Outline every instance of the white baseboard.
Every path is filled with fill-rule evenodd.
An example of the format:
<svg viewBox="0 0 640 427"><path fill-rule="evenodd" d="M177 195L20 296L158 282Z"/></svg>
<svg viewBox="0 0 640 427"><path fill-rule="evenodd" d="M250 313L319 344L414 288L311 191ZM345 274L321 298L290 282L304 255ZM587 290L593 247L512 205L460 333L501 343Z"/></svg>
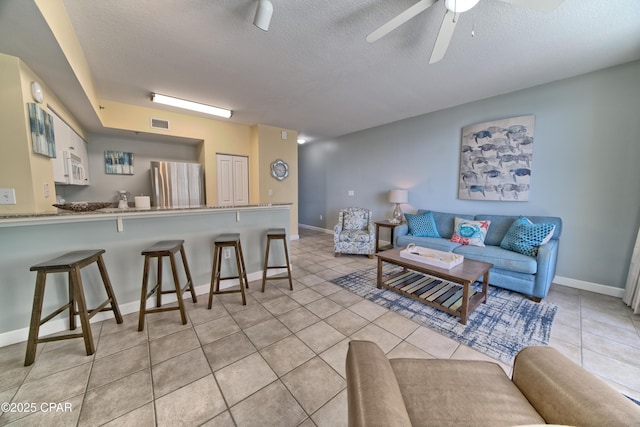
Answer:
<svg viewBox="0 0 640 427"><path fill-rule="evenodd" d="M17 343L26 341L28 337L29 327L6 332L0 334L0 347L11 345ZM69 323L68 318L63 319L51 320L40 327L39 336L44 336L64 331L69 330ZM140 311L140 301L135 301L118 305L122 316ZM113 312L98 312L89 322L94 323L114 318ZM208 295L210 287L209 283L201 285L195 286L196 296ZM239 283L237 279L233 279L221 283L221 290L235 286ZM262 279L262 271L247 274L247 278L250 282ZM163 297L163 304L177 301L176 294L168 294ZM286 272L286 268L276 269L269 269L268 277ZM147 300L147 307L151 308L155 307L155 296ZM183 298L190 298L190 293L184 292ZM80 323L77 319L77 327L80 328Z"/></svg>
<svg viewBox="0 0 640 427"><path fill-rule="evenodd" d="M565 277L559 276L555 276L553 283L554 284L574 288L615 297L622 298L624 294L624 289L606 285Z"/></svg>
<svg viewBox="0 0 640 427"><path fill-rule="evenodd" d="M316 231L323 232L327 234L333 234L333 230L331 230L319 227L308 225L302 224L298 224L299 228L302 228Z"/></svg>

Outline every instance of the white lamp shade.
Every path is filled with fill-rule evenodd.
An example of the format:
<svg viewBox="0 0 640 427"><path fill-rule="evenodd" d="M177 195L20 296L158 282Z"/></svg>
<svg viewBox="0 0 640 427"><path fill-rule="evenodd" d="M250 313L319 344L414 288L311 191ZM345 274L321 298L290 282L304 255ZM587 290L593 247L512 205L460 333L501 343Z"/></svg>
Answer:
<svg viewBox="0 0 640 427"><path fill-rule="evenodd" d="M392 203L407 203L408 201L408 190L402 189L394 189L389 192L389 202Z"/></svg>

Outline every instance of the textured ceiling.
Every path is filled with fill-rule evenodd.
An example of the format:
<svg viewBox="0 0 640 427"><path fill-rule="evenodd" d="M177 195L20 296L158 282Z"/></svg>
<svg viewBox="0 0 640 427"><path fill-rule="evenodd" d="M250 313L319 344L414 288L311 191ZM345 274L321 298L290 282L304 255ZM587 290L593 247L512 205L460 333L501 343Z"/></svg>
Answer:
<svg viewBox="0 0 640 427"><path fill-rule="evenodd" d="M260 123L297 130L309 140L329 138L508 92L640 59L640 0L567 0L554 12L544 13L494 0L481 0L475 8L461 15L447 53L442 62L427 64L445 9L441 1L374 44L366 43L365 36L418 0L371 0L349 1L323 0L271 0L275 9L268 33L252 26L257 0L63 0L90 66L99 95L103 99L150 107L149 93L158 92L235 110L231 122L243 124ZM53 40L43 41L49 31L35 28L44 25L36 7L23 0L0 0L0 51L22 57L86 126L95 132L97 121L86 112L88 101L82 99L77 82L70 81L69 70ZM12 8L19 14L17 23L4 12ZM19 37L6 40L7 31L20 31ZM38 49L47 49L47 58L33 54Z"/></svg>

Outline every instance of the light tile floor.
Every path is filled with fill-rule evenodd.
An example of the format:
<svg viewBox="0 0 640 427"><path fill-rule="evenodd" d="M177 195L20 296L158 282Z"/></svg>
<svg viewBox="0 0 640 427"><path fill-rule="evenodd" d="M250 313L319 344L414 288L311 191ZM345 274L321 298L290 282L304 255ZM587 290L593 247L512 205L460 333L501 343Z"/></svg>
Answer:
<svg viewBox="0 0 640 427"><path fill-rule="evenodd" d="M212 310L206 309L206 295L201 296L197 304L188 303L189 323L181 326L177 312L148 315L145 332L137 332L137 313L126 316L122 326L109 319L92 327L97 346L95 355L86 357L81 339L39 344L36 362L30 367L23 367L25 343L0 348L0 402L36 403L38 412L5 413L0 416L0 425L111 426L167 426L180 425L231 426L346 426L345 356L349 339L366 339L376 341L390 357L489 359L483 355L329 283L332 279L376 264L364 256L332 256L332 235L302 229L299 240L290 242L295 290L290 292L287 281L269 281L266 293L260 293L258 281L251 283L246 306L242 306L238 293L217 297ZM640 316L635 316L619 299L554 285L547 299L560 307L553 327L551 345L622 392L640 399ZM64 411L64 406L42 412L41 402L68 404L72 411ZM510 374L511 366L501 365Z"/></svg>

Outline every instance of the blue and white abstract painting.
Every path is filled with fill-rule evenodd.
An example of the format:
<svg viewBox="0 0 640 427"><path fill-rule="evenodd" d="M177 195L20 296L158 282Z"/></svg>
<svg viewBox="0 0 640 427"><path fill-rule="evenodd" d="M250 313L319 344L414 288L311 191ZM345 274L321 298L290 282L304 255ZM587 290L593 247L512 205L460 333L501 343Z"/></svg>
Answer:
<svg viewBox="0 0 640 427"><path fill-rule="evenodd" d="M528 115L465 126L462 130L461 154L458 198L465 200L505 201L528 201L530 191L534 135L535 115Z"/></svg>

